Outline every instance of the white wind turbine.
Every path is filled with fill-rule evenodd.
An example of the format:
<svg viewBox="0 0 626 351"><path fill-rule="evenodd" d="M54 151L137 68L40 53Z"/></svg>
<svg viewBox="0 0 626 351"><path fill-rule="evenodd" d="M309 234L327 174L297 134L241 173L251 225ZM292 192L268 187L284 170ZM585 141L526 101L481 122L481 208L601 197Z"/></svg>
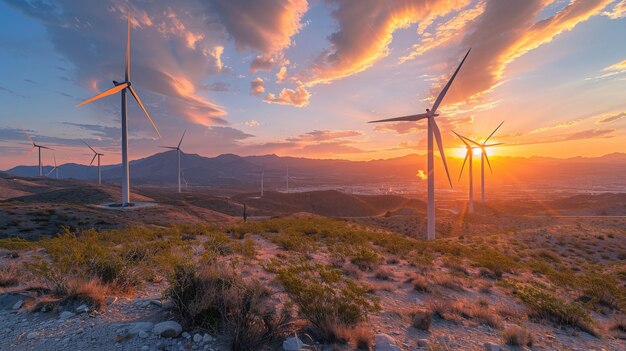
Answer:
<svg viewBox="0 0 626 351"><path fill-rule="evenodd" d="M104 156L104 154L96 152L91 146L84 141L82 142L86 144L85 145L89 147L94 154L94 155L89 165L89 168L93 163L94 161L97 157L97 164L98 184L101 184L101 156Z"/></svg>
<svg viewBox="0 0 626 351"><path fill-rule="evenodd" d="M452 132L459 137L466 147L466 154L462 166L459 176L459 181L460 181L466 162L469 158L468 170L469 174L469 200L468 211L470 214L474 212L474 203L473 180L473 147L465 140L470 140L470 139L459 134L454 131Z"/></svg>
<svg viewBox="0 0 626 351"><path fill-rule="evenodd" d="M130 17L127 18L127 39L125 63L125 82L119 82L113 81L114 87L78 104L77 107L79 107L102 98L116 93L121 92L121 107L122 139L122 162L123 166L122 187L122 206L132 205L130 202L129 163L128 156L128 131L127 108L127 90L130 92L154 128L160 138L160 133L141 100L132 87L130 79Z"/></svg>
<svg viewBox="0 0 626 351"><path fill-rule="evenodd" d="M489 140L496 132L504 122L503 120L486 139L481 143L479 143L468 138L462 137L468 141L476 145L474 148L479 148L481 151L481 201L484 206L485 202L485 171L484 162L486 159L490 170L492 174L493 172L491 165L486 152L486 148L504 144L502 143L486 144Z"/></svg>
<svg viewBox="0 0 626 351"><path fill-rule="evenodd" d="M53 152L54 163L54 167L45 175L48 176L54 171L56 171L55 173L55 177L58 181L58 166L57 166L55 154Z"/></svg>
<svg viewBox="0 0 626 351"><path fill-rule="evenodd" d="M449 174L445 157L440 131L435 121L435 117L439 116L437 110L455 78L470 52L470 48L457 68L435 101L431 109L426 109L426 113L373 121L368 123L390 122L417 121L427 118L428 140L428 206L427 210L428 214L427 225L427 239L431 240L435 238L435 217L434 194L434 163L433 140L435 137L438 147L451 188L452 184Z"/></svg>
<svg viewBox="0 0 626 351"><path fill-rule="evenodd" d="M34 150L34 148L38 148L38 173L39 177L43 177L43 172L41 154L41 149L43 149L54 150L54 149L41 145L35 143L29 134L28 137L32 144Z"/></svg>
<svg viewBox="0 0 626 351"><path fill-rule="evenodd" d="M160 147L168 149L175 150L177 151L178 169L178 192L181 193L181 170L180 166L181 156L181 149L180 147L186 132L186 130L185 130L182 135L180 140L177 146L176 147L162 146Z"/></svg>

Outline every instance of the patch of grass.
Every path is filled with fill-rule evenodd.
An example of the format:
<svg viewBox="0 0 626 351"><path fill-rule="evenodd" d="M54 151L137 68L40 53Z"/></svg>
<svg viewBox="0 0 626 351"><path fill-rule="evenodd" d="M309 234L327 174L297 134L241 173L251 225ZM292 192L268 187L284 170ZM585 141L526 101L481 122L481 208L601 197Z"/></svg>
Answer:
<svg viewBox="0 0 626 351"><path fill-rule="evenodd" d="M2 238L0 241L0 248L4 248L8 250L30 250L35 248L36 244L21 238Z"/></svg>
<svg viewBox="0 0 626 351"><path fill-rule="evenodd" d="M526 346L530 347L533 345L533 341L532 337L527 328L523 328L519 326L515 325L511 325L504 330L501 335L503 340L506 345L515 346Z"/></svg>
<svg viewBox="0 0 626 351"><path fill-rule="evenodd" d="M0 288L3 288L15 286L19 284L19 275L18 268L16 264L4 264L0 266Z"/></svg>
<svg viewBox="0 0 626 351"><path fill-rule="evenodd" d="M384 268L380 268L378 269L377 269L374 275L375 278L379 280L382 280L389 281L393 280L393 273L389 270Z"/></svg>
<svg viewBox="0 0 626 351"><path fill-rule="evenodd" d="M591 298L590 304L600 307L606 307L623 312L626 305L626 289L618 283L616 279L611 275L598 273L590 273L581 277L580 281L580 285L584 293Z"/></svg>
<svg viewBox="0 0 626 351"><path fill-rule="evenodd" d="M420 309L413 312L411 318L411 326L414 328L425 331L429 330L432 323L432 312L424 309Z"/></svg>
<svg viewBox="0 0 626 351"><path fill-rule="evenodd" d="M416 275L410 280L412 281L414 290L418 291L419 292L427 293L431 292L430 285L428 281L424 276L420 275Z"/></svg>
<svg viewBox="0 0 626 351"><path fill-rule="evenodd" d="M559 297L543 291L527 286L521 286L514 292L529 308L534 316L554 322L558 324L575 327L580 329L593 335L598 335L594 327L594 323L588 312L580 305L576 303L569 302Z"/></svg>
<svg viewBox="0 0 626 351"><path fill-rule="evenodd" d="M350 262L355 265L359 267L362 271L370 271L374 269L382 262L383 258L375 251L371 248L366 246L359 246L351 255Z"/></svg>
<svg viewBox="0 0 626 351"><path fill-rule="evenodd" d="M342 272L329 266L318 264L313 265L306 263L292 264L278 269L278 279L282 284L294 303L298 306L301 314L316 327L320 337L323 341L332 342L341 338L337 331L343 328L355 326L366 319L368 314L379 309L377 302L374 297L370 297L366 292L366 288L343 276Z"/></svg>
<svg viewBox="0 0 626 351"><path fill-rule="evenodd" d="M271 292L268 288L255 281L245 281L231 268L225 266L211 265L206 266L199 270L195 267L190 265L181 265L176 268L170 279L170 286L164 294L175 302L177 317L184 325L225 332L230 336L232 350L253 350L284 337L289 331L289 312L286 308L279 312L274 308L270 300Z"/></svg>

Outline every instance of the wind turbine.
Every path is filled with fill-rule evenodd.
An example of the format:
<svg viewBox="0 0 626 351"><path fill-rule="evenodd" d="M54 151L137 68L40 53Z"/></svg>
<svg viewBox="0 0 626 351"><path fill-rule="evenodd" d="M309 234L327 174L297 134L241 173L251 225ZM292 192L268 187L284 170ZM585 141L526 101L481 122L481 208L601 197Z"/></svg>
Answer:
<svg viewBox="0 0 626 351"><path fill-rule="evenodd" d="M98 178L98 184L101 184L101 170L100 165L101 167L100 157L105 155L95 151L92 147L83 140L83 143L89 147L94 154L94 155L89 165L90 166L91 166L96 158L97 158L97 164L98 170L97 168Z"/></svg>
<svg viewBox="0 0 626 351"><path fill-rule="evenodd" d="M43 172L41 155L41 151L42 147L43 149L54 150L50 148L45 146L36 144L29 135L29 138L31 141L33 145L33 148L38 148L38 173L39 177L42 177L43 176Z"/></svg>
<svg viewBox="0 0 626 351"><path fill-rule="evenodd" d="M176 147L162 146L160 147L168 149L175 150L177 151L178 169L178 192L181 193L181 170L180 165L181 149L180 147L186 132L186 130L185 130L182 135L180 140L177 146Z"/></svg>
<svg viewBox="0 0 626 351"><path fill-rule="evenodd" d="M54 171L56 171L55 173L55 177L58 181L58 166L57 166L55 154L53 152L54 162L54 167L45 175L48 176Z"/></svg>
<svg viewBox="0 0 626 351"><path fill-rule="evenodd" d="M114 87L80 103L76 106L79 107L107 96L122 92L122 166L123 170L122 175L122 206L128 206L130 203L130 179L128 159L128 121L127 117L128 101L126 97L127 89L135 99L152 125L158 136L161 137L160 133L138 95L133 88L130 79L130 16L128 16L128 23L126 39L126 63L124 71L124 81L120 83L113 81Z"/></svg>
<svg viewBox="0 0 626 351"><path fill-rule="evenodd" d="M492 174L493 172L491 165L486 152L486 148L504 144L502 143L486 144L489 140L501 126L504 122L503 120L486 139L481 143L479 143L468 138L463 137L468 141L476 145L474 148L479 148L481 151L481 201L484 206L485 202L485 176L484 178L485 172L484 161L486 160L490 170Z"/></svg>
<svg viewBox="0 0 626 351"><path fill-rule="evenodd" d="M459 137L466 147L466 154L462 166L459 176L459 181L460 181L466 162L469 157L469 163L468 167L469 175L469 201L468 210L470 214L474 212L474 204L473 181L473 147L465 140L470 140L470 139L459 134L454 131L452 132Z"/></svg>
<svg viewBox="0 0 626 351"><path fill-rule="evenodd" d="M440 131L435 121L435 117L439 116L437 110L445 96L458 72L472 49L470 48L453 74L435 101L431 109L426 109L426 113L373 121L368 123L390 122L417 121L427 118L428 140L428 206L427 210L428 214L427 227L427 239L431 240L435 238L435 217L434 194L434 163L433 140L435 137L438 147L451 188L453 186L450 178L444 152Z"/></svg>

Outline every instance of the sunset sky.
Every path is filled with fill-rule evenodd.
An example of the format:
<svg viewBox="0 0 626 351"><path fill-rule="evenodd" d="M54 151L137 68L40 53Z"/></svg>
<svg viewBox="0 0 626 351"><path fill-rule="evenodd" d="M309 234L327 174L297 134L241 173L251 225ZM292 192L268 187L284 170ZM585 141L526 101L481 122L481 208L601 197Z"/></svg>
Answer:
<svg viewBox="0 0 626 351"><path fill-rule="evenodd" d="M175 145L184 129L188 129L183 151L208 156L229 153L242 155L265 154L362 160L425 153L426 132L424 123L366 124L371 120L424 112L470 46L472 51L442 105L438 122L449 154L458 157L463 151L452 130L479 139L506 120L495 140L507 144L492 151L495 155L572 157L624 152L626 133L626 0L316 0L102 0L0 0L0 169L37 162L24 131L43 144L56 149L57 162L89 163L91 153L80 141L85 140L104 153L103 163L120 163L119 94L77 109L75 104L113 86L111 80L122 80L127 12L131 17L131 72L134 85L163 135L159 140L134 101L130 101L131 159L162 152L158 145ZM43 160L50 165L53 156L47 152Z"/></svg>

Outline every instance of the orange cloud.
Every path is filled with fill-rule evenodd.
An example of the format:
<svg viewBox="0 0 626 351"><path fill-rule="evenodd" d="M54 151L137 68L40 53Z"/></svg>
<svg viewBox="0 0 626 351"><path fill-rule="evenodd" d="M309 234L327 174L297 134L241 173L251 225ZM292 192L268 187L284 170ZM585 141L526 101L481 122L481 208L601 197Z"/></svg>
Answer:
<svg viewBox="0 0 626 351"><path fill-rule="evenodd" d="M626 0L622 0L614 6L611 11L607 11L603 13L606 16L612 19L619 19L625 17L626 17Z"/></svg>
<svg viewBox="0 0 626 351"><path fill-rule="evenodd" d="M626 112L620 112L620 113L608 115L606 115L597 120L596 123L608 123L616 121L626 117Z"/></svg>
<svg viewBox="0 0 626 351"><path fill-rule="evenodd" d="M294 91L294 89L283 88L277 96L271 93L266 96L264 100L265 102L272 103L280 104L291 105L298 107L303 107L308 105L310 97L310 93L305 89L303 85L299 84Z"/></svg>
<svg viewBox="0 0 626 351"><path fill-rule="evenodd" d="M469 4L470 0L452 0L448 1L436 0L413 1L409 0L388 1L370 0L351 0L344 1L333 0L328 1L339 6L333 11L333 15L338 22L340 29L330 36L331 48L326 50L319 56L309 72L304 73L301 80L308 86L328 82L358 73L370 67L389 53L388 47L392 40L393 33L398 29L405 28L421 20L443 16L455 10L459 10Z"/></svg>
<svg viewBox="0 0 626 351"><path fill-rule="evenodd" d="M314 142L327 141L336 139L340 139L349 138L357 136L361 136L363 133L359 131L351 130L317 130L294 137L288 138L287 137L286 141L297 142Z"/></svg>
<svg viewBox="0 0 626 351"><path fill-rule="evenodd" d="M265 89L263 83L263 79L259 77L257 77L251 81L250 94L252 95L261 96L265 91Z"/></svg>

